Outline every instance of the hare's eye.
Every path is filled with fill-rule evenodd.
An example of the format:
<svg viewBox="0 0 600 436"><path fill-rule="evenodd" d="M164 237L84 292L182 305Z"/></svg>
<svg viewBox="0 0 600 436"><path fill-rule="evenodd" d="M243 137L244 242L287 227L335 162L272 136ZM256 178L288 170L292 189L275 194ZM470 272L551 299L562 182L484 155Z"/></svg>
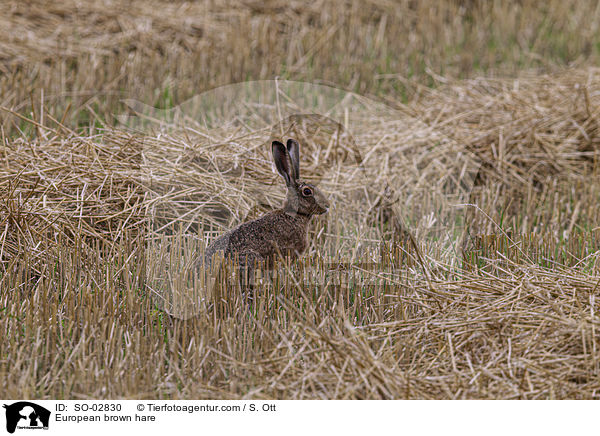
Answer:
<svg viewBox="0 0 600 436"><path fill-rule="evenodd" d="M302 194L306 197L311 196L313 193L311 189L307 187L305 187L304 189L303 187Z"/></svg>

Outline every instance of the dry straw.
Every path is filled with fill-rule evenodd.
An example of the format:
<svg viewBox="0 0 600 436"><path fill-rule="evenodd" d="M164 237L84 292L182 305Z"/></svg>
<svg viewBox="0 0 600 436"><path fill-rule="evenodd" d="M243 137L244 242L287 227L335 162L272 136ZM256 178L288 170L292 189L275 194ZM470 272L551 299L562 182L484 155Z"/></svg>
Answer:
<svg viewBox="0 0 600 436"><path fill-rule="evenodd" d="M53 122L38 123L41 134L34 139L17 138L5 141L0 173L2 192L2 327L0 369L3 391L8 396L50 397L295 398L596 398L598 390L598 214L597 123L600 82L597 69L586 69L555 76L453 83L406 108L404 123L414 120L408 113L424 121L409 133L395 129L378 132L396 140L354 142L363 159L361 175L343 162L355 159L340 146L328 147L339 132L329 128L295 127L306 145L305 177L318 179L338 202L331 216L315 222L311 245L303 261L283 267L274 277L264 279L255 305L249 310L234 289L219 317L210 305L189 321L174 320L157 309L145 273L165 260L159 255L148 256L148 208L161 197L162 223L202 239L277 205L283 194L276 175L269 170L268 153L253 141L272 132L232 131L228 140L207 145L200 136L145 136L114 129L92 136L78 136ZM409 146L444 137L478 154L486 164L470 201L486 214L474 213L470 244L458 263L448 265L436 257L436 244L423 240L421 261L401 237L394 238L393 212L398 200L389 193L408 172L380 171L387 161L398 157L398 140ZM158 145L169 156L180 155L186 164L143 159L150 144ZM152 187L141 171L156 162ZM178 233L161 232L174 241Z"/></svg>
<svg viewBox="0 0 600 436"><path fill-rule="evenodd" d="M599 6L595 1L505 2L372 1L262 2L110 2L6 2L0 21L0 390L8 398L283 398L287 399L478 398L598 398L600 386L598 329L600 186L598 160L600 88L597 45ZM277 175L270 171L269 140L280 134L301 139L303 175L331 194L334 209L313 224L310 247L301 261L282 265L272 276L261 277L255 305L248 309L238 288L225 288L227 298L214 302L214 295L202 295L195 316L185 321L164 314L165 288L188 286L187 268L208 240L228 228L278 206L284 193ZM275 77L332 84L381 98L396 111L391 118L365 103L341 125L330 118L287 118L280 124L261 122L262 109L250 105L238 121L208 128L194 117L158 132L136 132L119 125L113 117L130 109L121 100L129 97L168 108L220 85ZM457 215L445 188L473 186ZM282 95L268 109L276 112L294 104Z"/></svg>

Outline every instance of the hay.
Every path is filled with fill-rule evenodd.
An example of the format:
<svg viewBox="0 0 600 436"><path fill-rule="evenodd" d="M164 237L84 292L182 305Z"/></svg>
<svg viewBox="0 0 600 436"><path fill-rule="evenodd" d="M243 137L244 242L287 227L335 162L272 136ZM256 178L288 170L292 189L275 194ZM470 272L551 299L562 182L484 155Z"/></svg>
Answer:
<svg viewBox="0 0 600 436"><path fill-rule="evenodd" d="M474 399L599 398L598 314L600 225L599 130L600 84L596 24L596 2L503 3L421 2L354 1L209 3L119 2L8 2L0 23L0 320L0 390L8 398L87 398ZM332 212L314 221L306 256L262 279L252 311L231 288L219 314L207 298L186 322L164 314L154 273L166 284L179 284L197 249L228 228L278 206L284 194L279 177L270 170L269 141L283 135L302 139L302 174L331 194ZM260 105L250 103L259 94L239 94L241 87L213 90L213 125L193 110L186 119L150 110L163 123L155 123L125 97L168 109L218 85L278 77L284 92ZM351 98L329 115L292 116L342 90L292 93L283 78L335 84L374 98ZM158 129L130 130L116 120L122 113Z"/></svg>
<svg viewBox="0 0 600 436"><path fill-rule="evenodd" d="M268 149L261 146L272 130L239 130L222 142L177 134L144 135L113 129L87 137L40 125L41 135L34 139L7 139L0 166L2 245L2 347L1 372L32 375L20 378L3 377L2 391L9 396L63 397L280 398L597 398L598 387L598 217L597 120L600 77L594 68L545 77L453 83L408 106L399 124L381 123L381 118L365 116L354 145L363 159L359 175L351 153L328 146L337 133L333 125L297 127L296 134L304 136L303 173L329 190L337 206L328 218L315 222L311 246L303 261L264 283L253 317L232 296L229 317L215 320L209 309L187 322L166 320L148 293L144 265L163 262L144 251L150 209L160 199L163 222L203 238L278 205L283 193L277 176L269 170ZM398 143L412 152L447 135L448 148L465 145L489 164L481 180L480 209L494 212L484 220L496 236L482 240L459 264L447 265L423 244L425 260L397 263L398 250L409 249L400 242L381 258L381 247L392 238L393 229L382 223L396 200L386 190L412 174L396 164L381 172L384 162L401 162ZM501 209L515 189L526 194L521 208ZM414 121L410 113L424 121L409 132L397 127ZM426 167L425 180L439 175L440 167ZM516 228L497 227L501 215ZM546 183L560 176L571 185ZM373 140L386 129L387 141ZM149 152L162 152L148 160ZM536 217L544 221L529 226Z"/></svg>

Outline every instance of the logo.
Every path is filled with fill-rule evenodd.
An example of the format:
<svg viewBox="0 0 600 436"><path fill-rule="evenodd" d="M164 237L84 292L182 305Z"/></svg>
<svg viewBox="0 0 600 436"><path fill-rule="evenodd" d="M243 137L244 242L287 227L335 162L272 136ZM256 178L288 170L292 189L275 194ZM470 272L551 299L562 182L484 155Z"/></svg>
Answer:
<svg viewBox="0 0 600 436"><path fill-rule="evenodd" d="M43 407L31 402L22 401L7 405L2 405L6 410L6 428L9 433L14 433L16 429L48 429L51 412Z"/></svg>

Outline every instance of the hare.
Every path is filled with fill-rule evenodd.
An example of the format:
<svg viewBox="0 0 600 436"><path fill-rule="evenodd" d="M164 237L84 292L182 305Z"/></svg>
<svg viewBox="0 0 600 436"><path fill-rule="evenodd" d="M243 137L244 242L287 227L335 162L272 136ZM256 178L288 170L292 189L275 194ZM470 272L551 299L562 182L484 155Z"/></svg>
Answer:
<svg viewBox="0 0 600 436"><path fill-rule="evenodd" d="M308 245L308 227L312 216L323 214L329 209L328 199L316 186L300 180L299 157L299 144L295 139L289 139L286 146L278 141L272 141L272 154L277 170L285 182L287 189L287 198L281 209L270 212L255 220L244 223L222 235L210 244L205 251L204 266L210 267L215 254L220 251L224 258L233 260L239 267L243 289L245 287L243 274L248 278L251 300L255 265L261 263L268 269L272 269L275 261L280 255L294 259L301 255Z"/></svg>

